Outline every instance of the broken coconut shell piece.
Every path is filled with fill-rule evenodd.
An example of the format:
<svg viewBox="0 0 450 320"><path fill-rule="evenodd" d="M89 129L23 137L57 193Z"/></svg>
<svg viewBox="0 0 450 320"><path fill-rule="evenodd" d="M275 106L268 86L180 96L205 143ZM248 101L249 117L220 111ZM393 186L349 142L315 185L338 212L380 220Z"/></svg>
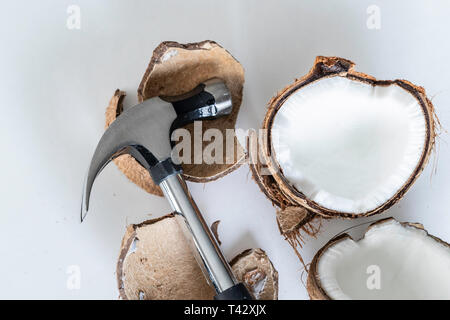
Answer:
<svg viewBox="0 0 450 320"><path fill-rule="evenodd" d="M191 133L191 146L196 136L203 145L203 149L214 141L203 141L203 133L209 129L219 129L223 136L227 137L227 129L235 129L235 125L242 100L244 77L244 70L240 63L227 51L214 41L203 41L198 43L182 44L175 42L163 42L155 50L138 89L138 102L157 96L176 96L190 91L206 80L213 78L218 78L223 80L230 91L233 105L233 110L231 114L214 120L203 120L201 127L194 131L194 124L189 124L184 127ZM235 152L226 152L227 148L224 141L223 148L222 161L218 161L208 165L204 160L199 163L194 161L194 152L191 152L191 163L182 165L184 178L189 181L200 182L207 182L220 178L238 167L245 160L245 152L232 131L227 138ZM153 194L162 195L161 191L153 182L149 174L130 155L124 155L117 158L115 162L119 168L129 179L148 192ZM116 92L106 112L106 123L107 127L122 111L121 100L123 100L123 92ZM214 159L219 159L219 155L214 155Z"/></svg>
<svg viewBox="0 0 450 320"><path fill-rule="evenodd" d="M291 206L284 209L277 209L276 218L280 233L282 234L294 250L300 261L307 271L307 267L298 249L303 247L305 237L315 237L319 231L321 226L321 219L302 207L296 206Z"/></svg>
<svg viewBox="0 0 450 320"><path fill-rule="evenodd" d="M255 298L259 300L278 300L278 273L266 254L262 249L248 249L238 255L230 262L233 272L238 279L243 282Z"/></svg>
<svg viewBox="0 0 450 320"><path fill-rule="evenodd" d="M127 300L153 300L176 299L211 299L215 294L214 290L207 283L200 268L197 263L186 240L173 215L168 215L161 218L147 221L141 224L129 226L123 239L117 267L117 276L120 298Z"/></svg>
<svg viewBox="0 0 450 320"><path fill-rule="evenodd" d="M170 214L157 219L150 220L140 224L129 226L123 238L117 268L117 276L120 298L126 300L194 299L205 300L213 299L215 292L208 284L189 247L183 233L174 216ZM237 279L245 284L252 293L259 299L276 299L278 295L278 274L264 251L260 249L251 249L245 251L233 259L230 264Z"/></svg>
<svg viewBox="0 0 450 320"><path fill-rule="evenodd" d="M422 225L415 223L401 223L391 218L372 223L361 240L353 239L347 234L339 235L326 244L314 257L308 274L307 289L311 299L317 300L340 299L450 299L450 245L438 238L428 234Z"/></svg>
<svg viewBox="0 0 450 320"><path fill-rule="evenodd" d="M334 57L318 57L309 73L283 90L269 102L269 108L263 123L263 129L267 129L266 139L262 141L260 150L267 169L271 173L270 181L261 183L263 188L271 188L266 194L282 195L281 199L286 199L293 204L325 217L336 217L353 218L377 214L395 204L406 192L424 169L434 144L435 136L435 116L432 104L425 94L424 89L404 80L379 80L354 70L354 63L345 59ZM262 168L255 166L254 171Z"/></svg>

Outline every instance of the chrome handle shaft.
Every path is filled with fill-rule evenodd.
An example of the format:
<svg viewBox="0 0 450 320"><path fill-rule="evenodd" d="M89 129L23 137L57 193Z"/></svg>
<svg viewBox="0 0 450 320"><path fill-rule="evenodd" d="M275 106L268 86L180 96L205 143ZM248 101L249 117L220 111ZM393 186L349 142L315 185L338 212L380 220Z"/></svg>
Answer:
<svg viewBox="0 0 450 320"><path fill-rule="evenodd" d="M227 289L235 285L237 282L230 268L209 228L206 224L197 206L192 198L182 177L178 174L174 174L169 176L159 184L176 215L178 221L186 236L187 241L189 241L192 248L193 252L209 283L214 286L217 293L221 293Z"/></svg>

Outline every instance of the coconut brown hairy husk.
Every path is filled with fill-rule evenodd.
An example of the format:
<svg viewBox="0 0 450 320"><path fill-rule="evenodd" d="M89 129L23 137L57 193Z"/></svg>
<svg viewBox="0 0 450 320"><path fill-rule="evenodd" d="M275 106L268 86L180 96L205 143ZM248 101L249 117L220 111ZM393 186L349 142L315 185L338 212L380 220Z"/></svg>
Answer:
<svg viewBox="0 0 450 320"><path fill-rule="evenodd" d="M278 226L280 232L292 247L306 271L307 267L300 253L306 237L315 237L320 229L322 218L318 215L297 204L285 195L278 186L276 181L271 174L268 174L268 168L259 161L259 157L257 153L259 147L258 142L254 135L250 133L249 141L247 141L247 146L250 170L252 174L253 179L260 189L276 208L276 218Z"/></svg>
<svg viewBox="0 0 450 320"><path fill-rule="evenodd" d="M117 266L117 278L120 298L126 300L196 299L203 300L213 299L215 292L208 284L173 214L165 216L138 224L129 226L123 238ZM260 249L248 249L232 259L230 264L237 279L245 284L249 290L259 299L278 299L278 274L264 251Z"/></svg>
<svg viewBox="0 0 450 320"><path fill-rule="evenodd" d="M354 239L347 233L340 234L332 239L317 252L312 261L310 267L307 280L307 290L309 295L312 300L332 300L323 283L319 274L319 263L327 253L340 258L337 259L343 259L344 255L339 254L340 250L337 246L345 242L357 242L350 247L359 246L359 242L364 240L367 236L371 229L385 225L393 224L419 236L423 239L420 243L428 241L441 247L442 252L446 255L450 255L450 245L439 238L429 234L421 223L398 222L393 218L385 218L370 224L361 240ZM389 285L385 282L395 281L398 275L389 275L389 270L379 265L381 278L381 288ZM398 232L391 232L391 236L398 237L398 241L403 243L405 247L404 252L412 252L410 246L415 244L410 237L399 235ZM412 283L422 283L425 281L420 276L430 276L430 270L428 269L422 271L409 281L400 281L400 285L408 286ZM411 264L412 261L407 258L399 258L396 260L401 260L399 274L407 272L406 268L419 270L417 265ZM377 245L377 251L373 250L378 258L374 257L367 260L372 264L377 265L379 257L383 250L388 250L390 246L383 246ZM406 293L395 296L395 299L416 299L419 297L414 297L408 296L408 291L416 293L417 287L406 289ZM426 260L434 257L424 250L417 256L417 260ZM449 280L443 274L441 278L437 274L436 282L445 287ZM349 275L353 282L360 280L355 272L349 269ZM445 297L434 294L434 297L421 296L420 299L442 299ZM436 283L428 283L429 290L433 292L436 288ZM370 273L366 270L366 264L360 266L364 274L368 277ZM391 253L387 254L389 260L395 260L396 256ZM358 258L354 254L348 258L353 261ZM363 277L364 285L366 282L366 276ZM336 285L330 291L337 290ZM448 296L448 290L444 289ZM384 294L383 299L388 298ZM352 297L354 298L361 299L361 297ZM365 254L371 254L369 251ZM396 231L394 229L389 231Z"/></svg>
<svg viewBox="0 0 450 320"><path fill-rule="evenodd" d="M274 204L300 206L305 208L313 214L328 218L338 217L347 218L353 218L377 214L387 209L400 200L424 169L433 148L436 134L435 115L432 103L427 97L424 89L405 80L378 80L373 77L354 70L355 64L348 60L337 57L326 57L318 56L313 67L308 74L296 81L279 92L268 104L268 110L263 123L262 128L267 130L267 138L262 141L259 150L265 163L265 169L270 172L270 176L261 178L259 174L262 166L254 165L252 169L254 177L260 187ZM283 174L282 170L274 157L272 141L271 130L275 116L286 100L291 95L306 86L333 77L341 77L373 86L385 86L396 85L407 91L416 99L422 110L426 121L426 135L424 148L417 166L401 189L387 201L375 208L366 212L351 213L339 211L327 208L310 199L292 185Z"/></svg>
<svg viewBox="0 0 450 320"><path fill-rule="evenodd" d="M190 91L206 80L213 78L218 78L224 81L231 93L233 108L232 114L213 120L202 121L201 140L205 131L211 128L218 129L222 133L223 137L227 137L227 129L235 129L235 125L242 100L244 77L244 70L240 63L227 51L214 41L209 40L196 43L182 44L175 42L162 42L155 50L138 89L138 102L157 96L175 96ZM223 147L223 163L194 163L194 152L191 152L192 160L190 164L183 164L183 175L186 180L197 182L209 182L217 179L236 169L245 160L245 153L238 141L233 131L229 139L234 143L234 150L233 154L225 152L227 148ZM116 165L130 180L150 193L162 196L161 190L153 182L150 176L137 161L128 155L123 155L114 160ZM106 127L123 111L122 101L125 94L121 91L116 91L106 112ZM191 143L194 144L194 124L189 124L184 127L191 133ZM203 149L212 142L203 140Z"/></svg>

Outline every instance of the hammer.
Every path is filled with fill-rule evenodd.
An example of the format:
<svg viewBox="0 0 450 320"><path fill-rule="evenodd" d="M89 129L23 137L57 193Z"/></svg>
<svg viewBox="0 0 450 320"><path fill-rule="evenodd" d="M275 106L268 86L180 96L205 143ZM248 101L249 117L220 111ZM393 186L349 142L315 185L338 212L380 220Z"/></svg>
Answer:
<svg viewBox="0 0 450 320"><path fill-rule="evenodd" d="M216 291L215 300L251 300L252 296L242 283L238 283L232 272L217 243L190 194L182 175L182 169L172 152L173 144L169 138L174 130L194 121L215 119L230 114L233 107L230 93L224 82L218 79L211 79L204 82L189 92L178 96L163 96L151 98L137 105L127 109L110 125L101 138L92 158L84 186L81 213L81 221L83 221L88 211L90 195L94 181L103 168L113 159L124 154L128 154L135 158L150 174L155 184L159 185L172 208L179 224L185 235L186 239L193 249L193 253L208 282Z"/></svg>

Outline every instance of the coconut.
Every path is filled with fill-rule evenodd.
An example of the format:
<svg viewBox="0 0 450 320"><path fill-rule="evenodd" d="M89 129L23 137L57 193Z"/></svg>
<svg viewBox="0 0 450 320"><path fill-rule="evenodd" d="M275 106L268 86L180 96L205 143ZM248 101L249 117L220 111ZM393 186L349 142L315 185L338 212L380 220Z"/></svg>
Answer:
<svg viewBox="0 0 450 320"><path fill-rule="evenodd" d="M244 76L244 70L240 63L227 51L214 41L203 41L198 43L182 44L175 42L162 42L155 50L138 89L138 102L157 96L176 96L190 91L206 80L213 78L221 78L230 90L233 107L232 114L213 120L202 121L201 130L198 129L204 150L213 141L203 141L203 133L209 129L219 129L223 137L227 137L233 145L233 153L225 152L227 148L223 148L222 163L194 163L194 151L190 164L182 164L185 180L197 182L206 182L216 180L237 168L245 160L245 153L233 132L227 136L227 129L234 129L242 99ZM162 196L162 192L153 182L149 174L135 159L128 155L122 155L115 160L116 165L130 180L150 193ZM110 102L106 112L106 128L123 112L123 103L124 92L117 90ZM183 127L190 131L192 147L194 143L194 124L189 124Z"/></svg>
<svg viewBox="0 0 450 320"><path fill-rule="evenodd" d="M209 285L192 253L182 230L179 226L174 215L172 214L138 224L129 226L123 238L117 266L117 278L120 298L126 300L194 299L203 300L213 299L215 292ZM230 264L237 279L245 284L257 299L277 299L278 293L278 274L264 251L260 249L248 249L232 259Z"/></svg>
<svg viewBox="0 0 450 320"><path fill-rule="evenodd" d="M432 104L426 96L424 89L404 80L377 80L373 77L355 71L353 61L335 57L318 57L309 73L284 89L269 102L269 108L263 123L263 129L267 130L266 138L261 142L260 149L264 163L271 175L262 179L254 174L267 195L278 198L278 202L287 202L291 205L304 207L309 211L324 217L336 217L353 218L372 215L382 212L397 202L413 184L423 170L433 148L435 135L435 117ZM256 165L252 169L257 172L262 169Z"/></svg>
<svg viewBox="0 0 450 320"><path fill-rule="evenodd" d="M361 240L353 239L347 234L337 236L320 249L313 259L308 276L307 289L311 299L319 300L338 299L450 299L450 245L438 238L427 233L422 224L412 223L401 223L391 218L372 223Z"/></svg>

